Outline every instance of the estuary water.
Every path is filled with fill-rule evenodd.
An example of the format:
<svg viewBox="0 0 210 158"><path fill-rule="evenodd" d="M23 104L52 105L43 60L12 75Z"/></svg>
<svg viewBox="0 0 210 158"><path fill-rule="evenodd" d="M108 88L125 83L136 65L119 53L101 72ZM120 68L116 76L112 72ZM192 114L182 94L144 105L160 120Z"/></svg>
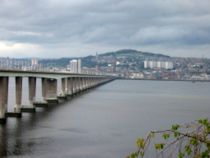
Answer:
<svg viewBox="0 0 210 158"><path fill-rule="evenodd" d="M117 80L82 94L63 104L53 106L47 109L37 109L37 114L23 114L22 119L9 118L5 126L0 126L0 157L43 158L125 158L130 152L135 151L135 140L140 136L145 136L147 132L154 130L158 130L170 128L171 124L178 123L186 123L201 118L210 116L210 83L198 82L194 83L190 82L158 81L122 80Z"/></svg>

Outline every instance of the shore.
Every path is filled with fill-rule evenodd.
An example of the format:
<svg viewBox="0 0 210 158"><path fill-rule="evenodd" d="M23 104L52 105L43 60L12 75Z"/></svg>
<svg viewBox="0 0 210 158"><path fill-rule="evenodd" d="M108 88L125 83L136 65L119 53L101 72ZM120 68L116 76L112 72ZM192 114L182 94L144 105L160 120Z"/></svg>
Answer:
<svg viewBox="0 0 210 158"><path fill-rule="evenodd" d="M191 82L195 83L196 82L210 82L210 80L182 80L168 79L142 79L134 78L136 79L128 78L120 78L118 79L125 80L139 80L152 81L178 81Z"/></svg>

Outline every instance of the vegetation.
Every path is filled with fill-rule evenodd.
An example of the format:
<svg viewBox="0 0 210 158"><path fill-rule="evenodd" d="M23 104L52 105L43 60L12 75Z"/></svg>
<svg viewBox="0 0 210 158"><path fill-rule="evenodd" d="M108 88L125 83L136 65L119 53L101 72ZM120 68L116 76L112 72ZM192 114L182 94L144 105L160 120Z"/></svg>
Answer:
<svg viewBox="0 0 210 158"><path fill-rule="evenodd" d="M210 121L207 119L201 119L194 122L184 125L180 125L178 124L172 125L171 129L160 131L153 131L149 133L146 137L147 138L138 138L136 142L137 148L136 152L131 153L127 158L141 158L146 157L147 153L152 151L152 149L155 153L156 157L167 158L176 158L174 157L181 158L210 158Z"/></svg>

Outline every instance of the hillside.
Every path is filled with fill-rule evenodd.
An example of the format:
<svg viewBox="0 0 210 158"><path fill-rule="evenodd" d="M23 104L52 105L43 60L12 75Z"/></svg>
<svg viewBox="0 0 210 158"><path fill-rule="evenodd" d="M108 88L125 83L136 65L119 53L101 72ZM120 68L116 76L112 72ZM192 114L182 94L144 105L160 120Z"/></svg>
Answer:
<svg viewBox="0 0 210 158"><path fill-rule="evenodd" d="M98 63L99 66L106 66L109 64L113 64L114 61L119 61L123 67L129 64L129 63L133 63L137 65L137 67L140 67L141 69L144 60L147 59L167 59L171 57L161 54L157 54L153 53L145 52L129 49L122 49L124 50L120 50L112 52L108 52L100 54L96 57L96 56L91 55L81 58L82 60L82 66L85 67L91 68L95 68L97 63ZM40 59L39 62L42 65L46 67L65 67L70 63L68 62L74 58L68 57L64 58L54 59Z"/></svg>
<svg viewBox="0 0 210 158"><path fill-rule="evenodd" d="M139 51L131 49L122 49L124 50L120 50L113 52L109 52L101 54L99 55L102 56L117 56L115 57L120 56L140 56L144 58L149 57L147 58L156 57L170 58L171 57L162 54L158 54L146 52Z"/></svg>
<svg viewBox="0 0 210 158"><path fill-rule="evenodd" d="M131 63L135 65L141 69L142 66L143 68L143 61L147 59L168 59L172 57L161 54L157 54L153 53L145 52L129 49L122 49L124 50L120 50L113 52L109 52L101 54L98 55L98 57L94 56L88 56L83 58L82 61L82 66L89 67L95 67L97 62L99 66L106 66L109 64L113 64L113 62L118 61L121 63L121 66L126 67Z"/></svg>

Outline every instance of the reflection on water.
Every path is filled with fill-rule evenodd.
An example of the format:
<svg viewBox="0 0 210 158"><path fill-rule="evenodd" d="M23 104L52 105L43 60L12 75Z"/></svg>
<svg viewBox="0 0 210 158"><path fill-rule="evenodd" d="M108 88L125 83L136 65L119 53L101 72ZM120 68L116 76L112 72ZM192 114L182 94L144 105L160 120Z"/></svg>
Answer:
<svg viewBox="0 0 210 158"><path fill-rule="evenodd" d="M33 114L23 114L23 118L19 119L9 118L6 125L0 127L0 157L44 157L48 158L55 157L64 158L68 157L75 158L99 158L116 157L123 158L130 152L135 150L135 139L140 136L144 136L149 131L155 129L163 129L167 128L173 123L185 123L203 117L208 117L210 110L209 106L210 100L210 83L198 83L194 84L189 82L171 82L149 81L126 81L120 80L112 82L75 98L67 103L51 107L47 109L38 109L37 113Z"/></svg>
<svg viewBox="0 0 210 158"><path fill-rule="evenodd" d="M6 156L7 154L7 131L5 127L6 126L1 126L0 124L0 157Z"/></svg>

